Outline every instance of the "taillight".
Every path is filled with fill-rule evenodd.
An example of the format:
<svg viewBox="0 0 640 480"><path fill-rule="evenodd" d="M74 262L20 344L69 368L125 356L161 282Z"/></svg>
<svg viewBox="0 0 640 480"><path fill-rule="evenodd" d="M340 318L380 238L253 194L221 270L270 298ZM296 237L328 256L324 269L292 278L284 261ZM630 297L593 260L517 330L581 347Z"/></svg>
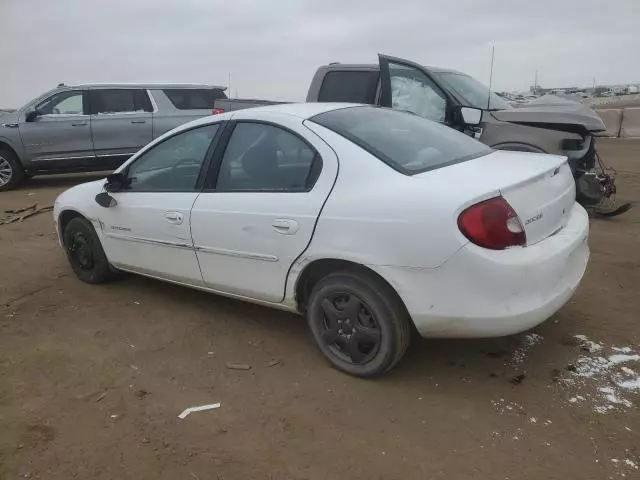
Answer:
<svg viewBox="0 0 640 480"><path fill-rule="evenodd" d="M222 114L226 112L225 111L223 108L214 108L212 111L212 115Z"/></svg>
<svg viewBox="0 0 640 480"><path fill-rule="evenodd" d="M526 245L526 238L523 226L514 210L504 198L500 196L478 203L464 210L458 217L458 226L462 233L473 243L482 247L495 250L502 250L512 246Z"/></svg>

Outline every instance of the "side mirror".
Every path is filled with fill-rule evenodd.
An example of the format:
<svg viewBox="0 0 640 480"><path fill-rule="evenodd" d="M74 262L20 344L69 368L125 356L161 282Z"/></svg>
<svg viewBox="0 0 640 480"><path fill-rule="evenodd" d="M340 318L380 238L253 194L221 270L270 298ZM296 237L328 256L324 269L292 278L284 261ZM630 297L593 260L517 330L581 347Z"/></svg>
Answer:
<svg viewBox="0 0 640 480"><path fill-rule="evenodd" d="M460 107L460 115L463 122L466 126L477 126L481 123L483 111L480 109L469 107Z"/></svg>
<svg viewBox="0 0 640 480"><path fill-rule="evenodd" d="M104 189L108 192L116 192L122 190L127 184L127 180L126 176L121 173L112 173L106 177L107 182Z"/></svg>
<svg viewBox="0 0 640 480"><path fill-rule="evenodd" d="M28 122L32 122L36 120L38 116L38 112L35 110L30 110L26 112L25 117L25 121Z"/></svg>
<svg viewBox="0 0 640 480"><path fill-rule="evenodd" d="M105 208L109 208L117 205L117 201L106 192L102 192L98 194L97 194L95 198L96 203Z"/></svg>

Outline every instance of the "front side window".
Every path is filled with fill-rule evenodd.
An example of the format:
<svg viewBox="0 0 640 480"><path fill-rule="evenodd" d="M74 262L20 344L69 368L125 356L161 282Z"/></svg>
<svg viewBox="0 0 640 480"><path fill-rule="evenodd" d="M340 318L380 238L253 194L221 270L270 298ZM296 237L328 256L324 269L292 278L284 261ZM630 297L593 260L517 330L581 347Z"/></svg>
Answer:
<svg viewBox="0 0 640 480"><path fill-rule="evenodd" d="M362 106L329 111L312 117L312 121L332 130L346 138L402 173L411 175L479 157L491 153L491 148L458 131L444 125L404 112L388 109Z"/></svg>
<svg viewBox="0 0 640 480"><path fill-rule="evenodd" d="M92 114L109 114L139 112L148 112L152 111L151 104L146 91L142 89L98 89L90 91L90 101Z"/></svg>
<svg viewBox="0 0 640 480"><path fill-rule="evenodd" d="M310 146L297 136L283 129L270 125L257 123L241 122L236 125L230 138L221 163L216 188L220 191L275 191L300 192L310 190L317 179L321 167L320 158Z"/></svg>
<svg viewBox="0 0 640 480"><path fill-rule="evenodd" d="M512 108L506 101L494 93L490 92L490 89L474 78L467 75L453 72L438 72L433 74L443 83L449 86L449 88L458 94L466 102L466 106L481 109L497 110L510 109Z"/></svg>
<svg viewBox="0 0 640 480"><path fill-rule="evenodd" d="M390 62L389 67L391 86L391 94L392 108L409 111L433 121L444 123L446 118L446 111L447 103L444 95L426 75L425 73L415 68L401 64Z"/></svg>
<svg viewBox="0 0 640 480"><path fill-rule="evenodd" d="M36 108L38 115L82 115L84 112L84 96L82 91L74 90L76 91L67 91L58 93L40 103Z"/></svg>
<svg viewBox="0 0 640 480"><path fill-rule="evenodd" d="M192 129L174 136L153 147L135 160L129 167L127 172L128 190L135 191L193 191L210 145L219 127L217 123Z"/></svg>

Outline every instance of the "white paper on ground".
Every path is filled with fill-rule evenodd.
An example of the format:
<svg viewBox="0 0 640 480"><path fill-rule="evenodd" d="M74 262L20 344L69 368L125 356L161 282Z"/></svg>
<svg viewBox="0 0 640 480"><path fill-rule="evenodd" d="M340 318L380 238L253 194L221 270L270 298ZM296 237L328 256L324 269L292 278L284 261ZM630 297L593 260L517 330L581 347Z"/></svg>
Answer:
<svg viewBox="0 0 640 480"><path fill-rule="evenodd" d="M178 418L183 419L187 417L190 413L207 410L220 408L221 404L219 403L214 403L216 404L211 404L199 406L191 407L188 408L178 415Z"/></svg>

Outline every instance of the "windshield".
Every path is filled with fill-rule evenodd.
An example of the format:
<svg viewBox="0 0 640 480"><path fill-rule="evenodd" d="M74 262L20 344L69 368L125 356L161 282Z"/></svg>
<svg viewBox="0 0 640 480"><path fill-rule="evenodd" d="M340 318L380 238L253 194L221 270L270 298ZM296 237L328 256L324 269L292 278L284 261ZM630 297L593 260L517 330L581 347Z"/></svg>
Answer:
<svg viewBox="0 0 640 480"><path fill-rule="evenodd" d="M490 98L489 110L498 110L511 109L512 107L500 97L494 93L489 93L489 89L484 85L474 78L468 75L451 72L436 72L434 75L467 102L467 106L485 110L487 109L488 98Z"/></svg>
<svg viewBox="0 0 640 480"><path fill-rule="evenodd" d="M401 173L411 175L458 163L491 153L492 149L464 134L444 125L426 119L414 114L390 109L363 106L338 109L316 115L311 120L341 135L370 153Z"/></svg>

